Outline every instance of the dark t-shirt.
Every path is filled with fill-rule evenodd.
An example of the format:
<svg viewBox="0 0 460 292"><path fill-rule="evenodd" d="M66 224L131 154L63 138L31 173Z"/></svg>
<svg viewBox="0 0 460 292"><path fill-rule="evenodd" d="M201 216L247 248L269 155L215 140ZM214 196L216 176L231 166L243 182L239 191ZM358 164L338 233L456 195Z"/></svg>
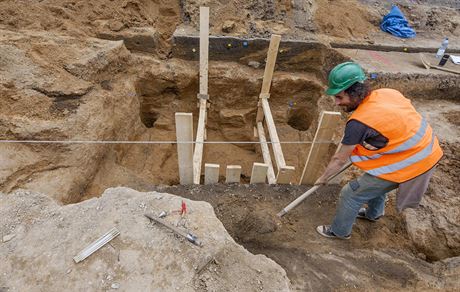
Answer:
<svg viewBox="0 0 460 292"><path fill-rule="evenodd" d="M348 145L354 145L359 144L369 150L376 150L384 147L388 143L388 139L375 130L356 120L350 120L346 125L345 129L345 133L341 144Z"/></svg>

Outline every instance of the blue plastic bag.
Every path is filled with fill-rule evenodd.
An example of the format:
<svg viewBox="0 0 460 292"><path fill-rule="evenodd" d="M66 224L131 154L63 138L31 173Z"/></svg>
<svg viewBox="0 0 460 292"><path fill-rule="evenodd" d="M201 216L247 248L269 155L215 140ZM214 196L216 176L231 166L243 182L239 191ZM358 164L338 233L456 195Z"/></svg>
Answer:
<svg viewBox="0 0 460 292"><path fill-rule="evenodd" d="M397 6L393 5L391 10L383 19L379 27L384 31L390 33L395 36L403 38L412 38L416 36L416 33L413 28L409 26L408 22L405 17L401 11Z"/></svg>

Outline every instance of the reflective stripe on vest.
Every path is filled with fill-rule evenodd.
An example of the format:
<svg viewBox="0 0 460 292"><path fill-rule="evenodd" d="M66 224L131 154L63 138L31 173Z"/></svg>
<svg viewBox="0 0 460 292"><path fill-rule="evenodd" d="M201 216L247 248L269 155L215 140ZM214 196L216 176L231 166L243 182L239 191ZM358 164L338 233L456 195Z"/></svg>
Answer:
<svg viewBox="0 0 460 292"><path fill-rule="evenodd" d="M405 168L409 166L422 160L431 155L435 138L435 136L433 132L431 139L431 143L428 145L422 150L408 158L396 163L386 166L381 167L366 171L368 173L372 175L377 176L385 174L394 172Z"/></svg>
<svg viewBox="0 0 460 292"><path fill-rule="evenodd" d="M351 161L355 163L358 162L372 160L382 157L382 155L391 154L402 152L408 150L419 143L422 139L426 133L428 125L428 124L425 119L422 119L422 121L420 127L416 133L408 140L401 145L392 150L377 154L370 156L364 156L354 155L350 157Z"/></svg>

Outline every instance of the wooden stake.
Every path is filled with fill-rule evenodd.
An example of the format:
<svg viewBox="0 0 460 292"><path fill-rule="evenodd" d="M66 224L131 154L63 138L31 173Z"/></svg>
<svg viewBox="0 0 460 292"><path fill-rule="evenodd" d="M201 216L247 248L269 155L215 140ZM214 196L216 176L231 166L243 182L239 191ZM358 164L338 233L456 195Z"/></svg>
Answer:
<svg viewBox="0 0 460 292"><path fill-rule="evenodd" d="M323 143L319 144L318 142L331 141L335 130L337 129L337 124L339 123L341 115L339 112L333 112L323 111L320 116L319 125L317 130L307 158L303 172L301 177L300 184L313 184L320 175L323 168L324 164L328 162L327 152L330 144L328 143Z"/></svg>
<svg viewBox="0 0 460 292"><path fill-rule="evenodd" d="M242 167L239 165L227 165L226 172L226 183L239 183L240 181Z"/></svg>
<svg viewBox="0 0 460 292"><path fill-rule="evenodd" d="M250 184L265 183L266 181L268 166L267 164L259 163L254 163L253 166L250 182Z"/></svg>
<svg viewBox="0 0 460 292"><path fill-rule="evenodd" d="M178 143L177 145L178 159L179 174L180 184L182 185L193 184L193 144L190 142L193 142L193 120L192 113L175 113L176 133L176 139ZM181 143L183 142L189 142L187 143Z"/></svg>
<svg viewBox="0 0 460 292"><path fill-rule="evenodd" d="M219 175L220 164L212 164L206 163L205 166L205 184L214 184L218 183Z"/></svg>

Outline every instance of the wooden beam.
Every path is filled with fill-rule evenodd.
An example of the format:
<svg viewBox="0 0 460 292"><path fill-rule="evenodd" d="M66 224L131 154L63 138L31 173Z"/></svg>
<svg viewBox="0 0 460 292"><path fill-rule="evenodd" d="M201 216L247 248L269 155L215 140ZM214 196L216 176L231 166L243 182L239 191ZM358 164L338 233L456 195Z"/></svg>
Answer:
<svg viewBox="0 0 460 292"><path fill-rule="evenodd" d="M180 184L182 185L193 184L193 120L192 113L176 113L175 116L176 131L176 135L178 158L179 174ZM189 142L187 143L181 143L183 142Z"/></svg>
<svg viewBox="0 0 460 292"><path fill-rule="evenodd" d="M204 99L200 99L200 103L199 116L197 130L196 141L194 153L193 158L193 184L200 184L201 169L204 143L205 128L206 106L207 101Z"/></svg>
<svg viewBox="0 0 460 292"><path fill-rule="evenodd" d="M265 68L262 86L261 92L262 94L266 94L270 92L270 87L276 62L277 55L281 37L280 35L272 34L267 55L267 60Z"/></svg>
<svg viewBox="0 0 460 292"><path fill-rule="evenodd" d="M328 162L328 158L327 155L330 143L323 143L331 140L342 115L338 112L333 112L323 111L320 116L319 125L309 152L302 175L300 180L300 184L313 184L321 174L324 164Z"/></svg>
<svg viewBox="0 0 460 292"><path fill-rule="evenodd" d="M270 41L269 48L267 54L267 60L264 73L261 91L261 94L259 95L259 99L268 99L273 75L276 62L277 55L281 37L280 35L272 34ZM263 117L264 113L262 109L260 104L259 104L256 118L256 122L260 122L263 121Z"/></svg>
<svg viewBox="0 0 460 292"><path fill-rule="evenodd" d="M265 119L272 144L273 151L277 168L279 169L285 166L286 166L285 161L280 142L278 137L276 128L271 112L269 104L267 99L261 99L262 106L265 117Z"/></svg>
<svg viewBox="0 0 460 292"><path fill-rule="evenodd" d="M262 122L257 122L257 132L259 139L261 147L264 163L268 165L267 175L268 183L271 184L275 184L276 182L276 178L274 172L270 154L269 149L266 138L265 133L264 127Z"/></svg>
<svg viewBox="0 0 460 292"><path fill-rule="evenodd" d="M197 130L195 149L193 157L193 183L198 184L200 183L203 149L203 143L206 137L206 131L205 127L206 123L208 91L208 61L209 39L209 7L200 7L200 77L199 92L198 96L199 100L199 116Z"/></svg>
<svg viewBox="0 0 460 292"><path fill-rule="evenodd" d="M255 163L257 162L253 163L253 167L251 175L250 184L265 183L266 181L268 166L267 164L259 163Z"/></svg>
<svg viewBox="0 0 460 292"><path fill-rule="evenodd" d="M214 164L206 163L205 166L205 184L214 184L218 183L219 175L220 164Z"/></svg>
<svg viewBox="0 0 460 292"><path fill-rule="evenodd" d="M226 183L239 183L240 181L242 167L239 165L227 165L226 172Z"/></svg>
<svg viewBox="0 0 460 292"><path fill-rule="evenodd" d="M208 95L208 61L209 39L209 7L200 7L200 74L199 93L204 95Z"/></svg>
<svg viewBox="0 0 460 292"><path fill-rule="evenodd" d="M291 166L285 166L281 168L280 168L277 175L276 182L278 184L290 184L295 173L295 167Z"/></svg>

